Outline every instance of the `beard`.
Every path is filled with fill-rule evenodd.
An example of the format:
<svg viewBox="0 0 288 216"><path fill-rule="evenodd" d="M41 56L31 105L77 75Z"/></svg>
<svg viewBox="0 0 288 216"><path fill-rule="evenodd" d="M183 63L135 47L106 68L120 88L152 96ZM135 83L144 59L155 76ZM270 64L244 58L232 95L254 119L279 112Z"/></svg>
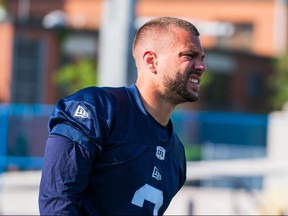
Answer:
<svg viewBox="0 0 288 216"><path fill-rule="evenodd" d="M164 84L166 87L165 91L162 95L163 98L167 101L175 105L187 102L194 102L198 100L199 100L199 96L197 92L190 92L188 89L189 78L188 74L187 77L183 76L178 72L175 79L173 79L170 77L165 77L164 80Z"/></svg>

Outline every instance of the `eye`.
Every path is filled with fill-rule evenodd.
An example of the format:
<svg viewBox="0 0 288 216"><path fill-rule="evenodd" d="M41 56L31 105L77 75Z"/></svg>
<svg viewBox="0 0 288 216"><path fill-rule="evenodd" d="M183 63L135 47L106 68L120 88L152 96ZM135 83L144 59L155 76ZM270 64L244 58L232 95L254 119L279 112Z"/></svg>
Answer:
<svg viewBox="0 0 288 216"><path fill-rule="evenodd" d="M197 54L184 54L185 57L191 60L196 58L197 56Z"/></svg>
<svg viewBox="0 0 288 216"><path fill-rule="evenodd" d="M186 55L188 59L189 58L191 60L198 58L199 59L203 62L205 57L204 55L200 55L196 53L192 54L188 54Z"/></svg>
<svg viewBox="0 0 288 216"><path fill-rule="evenodd" d="M202 63L203 62L205 58L205 55L202 55L201 58Z"/></svg>
<svg viewBox="0 0 288 216"><path fill-rule="evenodd" d="M204 61L205 56L203 54L195 52L182 52L184 53L180 53L179 56L184 58L188 60L193 60L197 58L202 61Z"/></svg>
<svg viewBox="0 0 288 216"><path fill-rule="evenodd" d="M186 57L190 59L193 59L195 56L191 54L187 54Z"/></svg>

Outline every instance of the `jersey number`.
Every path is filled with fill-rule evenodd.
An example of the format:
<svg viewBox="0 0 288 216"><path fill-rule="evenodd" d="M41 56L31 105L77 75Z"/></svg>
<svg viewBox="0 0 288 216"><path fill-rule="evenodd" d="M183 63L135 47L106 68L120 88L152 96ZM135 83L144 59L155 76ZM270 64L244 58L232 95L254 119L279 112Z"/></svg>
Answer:
<svg viewBox="0 0 288 216"><path fill-rule="evenodd" d="M135 192L132 200L131 203L137 206L142 207L143 207L144 202L145 200L155 204L154 210L153 211L153 215L158 215L158 211L162 205L163 203L163 192L160 190L148 184L146 184L140 188Z"/></svg>

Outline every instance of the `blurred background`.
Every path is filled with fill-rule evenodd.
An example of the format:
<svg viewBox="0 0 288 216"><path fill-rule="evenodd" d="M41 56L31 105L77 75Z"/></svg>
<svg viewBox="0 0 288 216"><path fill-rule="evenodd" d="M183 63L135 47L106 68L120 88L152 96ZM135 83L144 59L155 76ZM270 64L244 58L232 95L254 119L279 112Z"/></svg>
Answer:
<svg viewBox="0 0 288 216"><path fill-rule="evenodd" d="M87 86L111 86L130 85L135 81L136 72L131 53L132 40L137 29L149 19L159 16L175 16L192 21L200 32L202 44L205 50L207 70L201 82L201 99L198 103L180 105L172 116L174 126L185 146L188 163L186 185L173 200L166 214L171 215L288 215L288 104L284 105L288 100L288 16L288 1L284 0L59 0L0 0L0 214L6 215L11 214L38 214L38 190L46 138L48 134L47 123L54 104L61 98Z"/></svg>

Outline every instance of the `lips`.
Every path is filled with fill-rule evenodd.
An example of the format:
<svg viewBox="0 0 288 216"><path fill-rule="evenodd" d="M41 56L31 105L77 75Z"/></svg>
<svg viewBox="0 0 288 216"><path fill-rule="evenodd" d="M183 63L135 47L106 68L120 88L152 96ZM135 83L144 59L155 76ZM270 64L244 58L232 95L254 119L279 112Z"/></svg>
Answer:
<svg viewBox="0 0 288 216"><path fill-rule="evenodd" d="M192 74L190 74L189 77L189 81L190 81L194 83L199 84L200 82L200 76L198 74L194 73Z"/></svg>

